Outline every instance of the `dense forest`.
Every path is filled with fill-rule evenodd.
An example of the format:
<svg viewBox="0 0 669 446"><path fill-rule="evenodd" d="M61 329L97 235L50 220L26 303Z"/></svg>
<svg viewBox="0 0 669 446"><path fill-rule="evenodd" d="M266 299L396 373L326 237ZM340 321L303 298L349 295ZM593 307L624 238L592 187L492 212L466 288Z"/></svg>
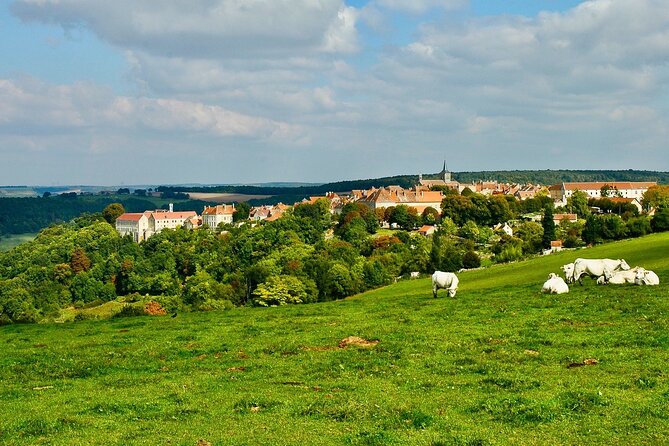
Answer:
<svg viewBox="0 0 669 446"><path fill-rule="evenodd" d="M300 200L307 196L323 195L328 192L344 192L356 189L368 189L372 187L377 187L393 185L398 185L406 188L413 187L418 181L418 175L405 175L401 176L386 177L373 179L355 180L328 183L319 185L292 187L248 186L242 185L201 186L197 187L189 186L159 186L156 190L163 192L167 191L188 192L236 193L252 195L297 196L301 197Z"/></svg>
<svg viewBox="0 0 669 446"><path fill-rule="evenodd" d="M120 202L128 212L142 212L146 210L167 207L166 200L156 200L149 197L138 197L129 195L115 196L62 194L48 197L0 198L0 234L16 234L36 232L52 224L67 222L84 213L94 213L99 212L112 202ZM212 203L194 200L176 201L174 206L176 210L196 210L200 212L204 205L211 205Z"/></svg>
<svg viewBox="0 0 669 446"><path fill-rule="evenodd" d="M120 237L113 225L112 208L119 216L120 206L112 204L101 213L87 214L67 223L43 229L35 240L0 254L0 323L55 320L63 309L96 306L109 301L126 302L123 314L144 313L144 307L131 306L138 302L171 311L198 310L216 310L245 305L265 306L308 303L338 299L390 283L411 272L456 271L462 268L474 268L494 262L509 262L540 253L554 240L563 240L564 247L575 247L669 230L669 186L649 189L643 203L656 208L654 216L640 215L634 206L621 206L606 198L590 202L584 192L575 192L564 208L553 209L552 200L546 195L522 201L511 196L449 193L438 209L428 208L421 214L404 205L373 211L359 203L346 203L340 215L331 215L327 199L296 205L277 220L255 224L242 220L235 225L222 225L214 230L164 230L138 245L128 237ZM431 238L420 235L414 230L421 225L439 223L439 229ZM575 222L564 219L555 224L554 212L578 213L579 220ZM492 225L509 221L514 229L512 235ZM603 210L603 214L592 213L593 206ZM379 229L389 225L397 230Z"/></svg>
<svg viewBox="0 0 669 446"><path fill-rule="evenodd" d="M454 179L463 183L481 180L492 180L503 182L525 184L525 183L549 185L565 182L588 182L641 181L655 181L661 184L669 184L669 172L645 171L633 170L539 170L493 171L463 172L453 173Z"/></svg>

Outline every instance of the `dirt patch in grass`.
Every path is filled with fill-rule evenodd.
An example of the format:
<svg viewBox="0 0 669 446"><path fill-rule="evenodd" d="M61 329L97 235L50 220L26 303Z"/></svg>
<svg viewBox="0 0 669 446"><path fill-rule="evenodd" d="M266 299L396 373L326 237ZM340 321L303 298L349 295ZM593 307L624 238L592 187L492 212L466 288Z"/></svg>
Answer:
<svg viewBox="0 0 669 446"><path fill-rule="evenodd" d="M368 340L360 337L354 336L350 336L343 339L339 342L338 347L341 348L346 348L350 346L365 347L372 347L378 344L380 342L377 340Z"/></svg>
<svg viewBox="0 0 669 446"><path fill-rule="evenodd" d="M573 362L568 364L566 368L572 368L586 366L592 365L596 365L600 362L597 359L593 358L588 358L580 362Z"/></svg>

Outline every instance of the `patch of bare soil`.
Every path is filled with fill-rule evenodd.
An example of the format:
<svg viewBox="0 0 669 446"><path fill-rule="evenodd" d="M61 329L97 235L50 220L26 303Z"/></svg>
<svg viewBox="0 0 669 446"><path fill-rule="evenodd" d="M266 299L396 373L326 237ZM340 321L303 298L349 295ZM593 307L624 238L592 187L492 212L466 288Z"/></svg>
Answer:
<svg viewBox="0 0 669 446"><path fill-rule="evenodd" d="M588 358L581 362L573 362L567 365L567 368L581 367L583 366L596 365L598 364L598 360L594 358Z"/></svg>
<svg viewBox="0 0 669 446"><path fill-rule="evenodd" d="M380 342L377 340L367 340L363 338L355 336L350 336L343 339L339 342L338 347L341 348L346 348L350 346L365 347L372 347L378 344Z"/></svg>

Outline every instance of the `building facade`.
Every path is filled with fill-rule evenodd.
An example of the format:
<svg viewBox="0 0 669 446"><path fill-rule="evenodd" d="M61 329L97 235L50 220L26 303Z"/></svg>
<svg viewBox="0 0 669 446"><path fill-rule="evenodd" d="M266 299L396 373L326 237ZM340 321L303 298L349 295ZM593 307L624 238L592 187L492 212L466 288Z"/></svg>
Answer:
<svg viewBox="0 0 669 446"><path fill-rule="evenodd" d="M172 203L169 210L162 210L146 211L142 213L125 213L118 217L115 223L116 229L121 236L130 235L135 242L140 242L145 240L164 229L174 229L185 226L186 222L197 218L197 213L194 211L173 211Z"/></svg>
<svg viewBox="0 0 669 446"><path fill-rule="evenodd" d="M553 185L549 187L549 194L556 204L565 205L568 198L572 196L577 190L586 193L589 198L602 198L602 190L605 186L609 188L612 196L618 196L624 198L628 198L641 200L645 192L652 186L657 185L657 182L564 182Z"/></svg>
<svg viewBox="0 0 669 446"><path fill-rule="evenodd" d="M235 211L234 205L220 204L222 205L210 206L205 206L202 215L202 221L203 225L207 225L212 231L219 226L218 225L222 223L229 224L233 224L233 215Z"/></svg>

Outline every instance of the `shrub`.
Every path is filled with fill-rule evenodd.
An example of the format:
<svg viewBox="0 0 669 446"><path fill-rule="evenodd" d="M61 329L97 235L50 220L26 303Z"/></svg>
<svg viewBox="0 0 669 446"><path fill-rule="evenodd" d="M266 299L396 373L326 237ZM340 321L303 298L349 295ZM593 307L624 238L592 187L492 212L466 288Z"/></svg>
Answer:
<svg viewBox="0 0 669 446"><path fill-rule="evenodd" d="M126 317L139 316L144 316L147 314L144 309L143 304L142 306L126 304L119 312L113 315L114 318Z"/></svg>
<svg viewBox="0 0 669 446"><path fill-rule="evenodd" d="M234 308L234 304L230 300L224 299L219 300L211 299L207 299L197 308L202 311L220 311L229 310Z"/></svg>
<svg viewBox="0 0 669 446"><path fill-rule="evenodd" d="M165 309L158 302L154 301L148 301L144 306L144 312L148 315L154 316L161 315L166 315L167 313Z"/></svg>
<svg viewBox="0 0 669 446"><path fill-rule="evenodd" d="M519 260L522 256L522 248L519 246L506 246L500 253L495 256L495 261L499 263L505 263L514 261Z"/></svg>
<svg viewBox="0 0 669 446"><path fill-rule="evenodd" d="M481 266L481 259L479 255L473 251L469 251L464 254L463 259L463 267L468 269L473 268L477 268Z"/></svg>
<svg viewBox="0 0 669 446"><path fill-rule="evenodd" d="M661 232L669 230L669 207L661 207L656 210L656 212L651 221L651 227L654 232Z"/></svg>

